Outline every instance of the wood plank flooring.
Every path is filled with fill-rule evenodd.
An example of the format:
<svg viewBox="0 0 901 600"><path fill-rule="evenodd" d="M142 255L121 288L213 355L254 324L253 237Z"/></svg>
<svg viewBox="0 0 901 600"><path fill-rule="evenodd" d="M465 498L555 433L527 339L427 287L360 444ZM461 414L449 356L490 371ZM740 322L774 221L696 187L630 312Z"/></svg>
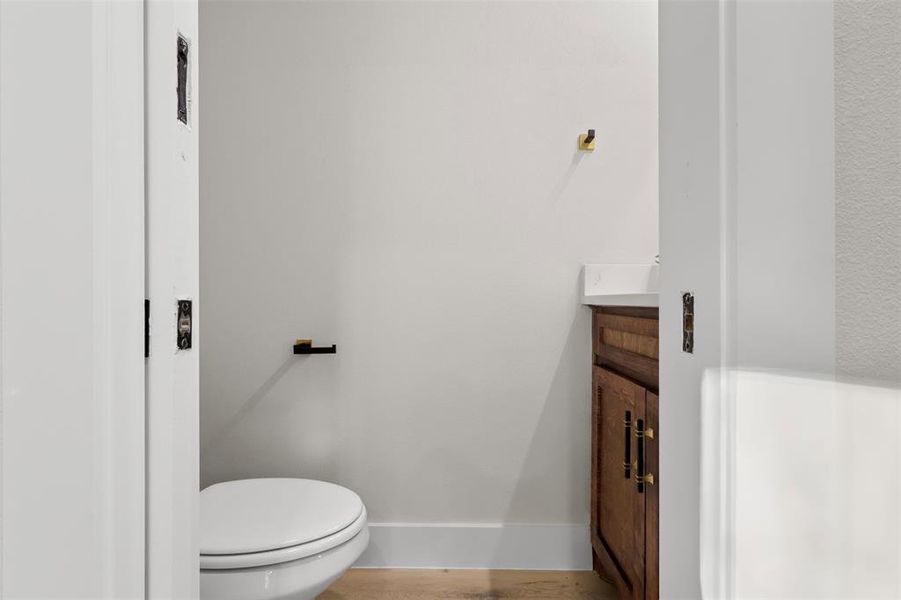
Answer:
<svg viewBox="0 0 901 600"><path fill-rule="evenodd" d="M563 600L616 600L614 588L589 571L449 570L396 569L351 569L317 600L492 600L496 599Z"/></svg>

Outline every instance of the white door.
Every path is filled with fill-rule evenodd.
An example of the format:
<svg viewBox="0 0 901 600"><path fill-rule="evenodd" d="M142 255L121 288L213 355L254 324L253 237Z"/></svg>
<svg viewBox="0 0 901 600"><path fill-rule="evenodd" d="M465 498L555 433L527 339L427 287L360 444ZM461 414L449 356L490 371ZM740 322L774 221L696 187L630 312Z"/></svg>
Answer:
<svg viewBox="0 0 901 600"><path fill-rule="evenodd" d="M3 429L0 438L0 595L4 598L60 598L124 599L144 597L144 387L143 320L144 272L143 5L139 2L5 2L0 2L0 338L0 420Z"/></svg>

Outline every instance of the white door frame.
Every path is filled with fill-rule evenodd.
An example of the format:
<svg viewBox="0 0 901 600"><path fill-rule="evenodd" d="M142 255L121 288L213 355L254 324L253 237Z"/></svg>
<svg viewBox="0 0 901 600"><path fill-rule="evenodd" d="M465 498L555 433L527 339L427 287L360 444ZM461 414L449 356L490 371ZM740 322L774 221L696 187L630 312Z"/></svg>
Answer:
<svg viewBox="0 0 901 600"><path fill-rule="evenodd" d="M147 246L146 287L151 309L151 331L150 356L147 367L147 599L190 599L199 597L199 553L197 537L199 480L199 345L197 304L199 283L198 90L197 31L198 7L197 0L149 0L146 4L146 242ZM176 44L179 34L189 41L188 91L190 95L188 125L177 121ZM190 350L176 350L176 309L179 298L194 301L193 345Z"/></svg>

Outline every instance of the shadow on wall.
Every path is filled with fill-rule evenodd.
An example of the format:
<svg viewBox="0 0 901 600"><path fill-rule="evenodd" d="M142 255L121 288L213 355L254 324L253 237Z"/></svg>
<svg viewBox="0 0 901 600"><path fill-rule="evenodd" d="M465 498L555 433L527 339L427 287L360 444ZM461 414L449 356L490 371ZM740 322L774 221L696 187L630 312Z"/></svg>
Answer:
<svg viewBox="0 0 901 600"><path fill-rule="evenodd" d="M804 373L732 369L707 371L703 385L702 492L702 584L705 598L761 597L824 598L901 597L901 396L898 385Z"/></svg>
<svg viewBox="0 0 901 600"><path fill-rule="evenodd" d="M542 448L579 437L590 440L589 420L591 407L590 398L591 358L589 310L580 308L573 319L556 368L546 393L546 399L534 421L535 426L528 449L523 455L515 489L512 493L504 522L528 522L535 516L527 513L535 505L528 500L547 486L547 473L564 471L567 484L558 489L559 503L568 505L568 511L573 514L583 514L587 524L589 494L580 487L589 469L590 455L585 448L568 445L568 454L562 462L550 463ZM572 383L584 379L584 395L572 394ZM582 414L584 418L577 421L566 418L572 414Z"/></svg>
<svg viewBox="0 0 901 600"><path fill-rule="evenodd" d="M583 522L571 524L580 530L571 538L572 546L562 549L566 554L560 556L560 569L590 569L592 554L588 527L589 513L589 494L584 485L590 466L590 450L582 445L568 444L569 453L561 464L551 464L542 449L564 440L583 439L590 441L591 394L590 389L592 356L590 336L590 310L579 306L573 319L555 371L546 394L546 400L537 419L531 442L523 458L504 523L514 523L531 516L526 513L531 504L528 499L547 487L547 473L563 471L566 484L558 487L559 504L568 505L571 514L583 515ZM515 545L520 542L513 537L502 540L495 556L516 556ZM583 394L571 394L571 384L573 380L585 382ZM577 420L567 419L571 414L581 414L582 418Z"/></svg>
<svg viewBox="0 0 901 600"><path fill-rule="evenodd" d="M531 434L510 452L517 457L517 469L510 475L509 502L499 523L392 523L375 525L370 545L357 565L372 567L394 566L400 552L407 567L526 569L591 569L588 521L589 496L586 484L590 461L589 443L591 358L589 309L575 305L570 327L557 352L558 360L549 377L542 403L517 416L517 420L530 424ZM442 464L444 470L465 473L472 489L491 489L500 483L477 464L464 461L464 457L447 452L424 457L427 463ZM566 507L564 512L582 516L577 522L553 523L544 522L533 499L537 496L548 497L550 487L554 503ZM566 450L563 454L549 455L544 449L555 445ZM582 417L573 420L573 413ZM460 536L465 531L465 542Z"/></svg>
<svg viewBox="0 0 901 600"><path fill-rule="evenodd" d="M567 170L563 173L553 187L548 199L548 204L555 204L561 201L568 186L579 166L588 152L576 149Z"/></svg>
<svg viewBox="0 0 901 600"><path fill-rule="evenodd" d="M297 358L292 355L269 377L263 383L247 400L242 403L237 411L222 427L208 438L201 448L201 453L213 450L221 442L225 440L244 422L271 390L285 375L289 370L297 364Z"/></svg>

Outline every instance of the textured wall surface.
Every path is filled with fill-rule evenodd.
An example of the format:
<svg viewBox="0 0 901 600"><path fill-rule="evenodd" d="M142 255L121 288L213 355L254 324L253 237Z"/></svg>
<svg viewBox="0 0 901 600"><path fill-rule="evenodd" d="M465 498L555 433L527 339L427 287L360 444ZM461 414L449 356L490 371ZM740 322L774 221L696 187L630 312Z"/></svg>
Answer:
<svg viewBox="0 0 901 600"><path fill-rule="evenodd" d="M743 368L771 368L832 374L835 365L834 294L834 148L833 14L831 1L788 1L760 2L739 0L735 7L735 194L729 206L729 218L735 229L724 234L731 245L733 286L727 293L735 328L728 332L735 352L734 364Z"/></svg>
<svg viewBox="0 0 901 600"><path fill-rule="evenodd" d="M841 0L836 2L834 16L835 29L836 283L836 314L837 370L844 375L901 381L901 3L896 0L876 1Z"/></svg>
<svg viewBox="0 0 901 600"><path fill-rule="evenodd" d="M579 273L584 262L651 262L657 250L657 5L645 2L208 2L201 5L201 89L204 101L201 129L201 306L203 325L201 422L203 483L253 476L304 476L338 481L361 494L375 522L588 523L590 375L590 312L579 304ZM337 356L293 357L289 351L295 336L338 345ZM576 150L578 133L596 127L600 144L593 154Z"/></svg>

